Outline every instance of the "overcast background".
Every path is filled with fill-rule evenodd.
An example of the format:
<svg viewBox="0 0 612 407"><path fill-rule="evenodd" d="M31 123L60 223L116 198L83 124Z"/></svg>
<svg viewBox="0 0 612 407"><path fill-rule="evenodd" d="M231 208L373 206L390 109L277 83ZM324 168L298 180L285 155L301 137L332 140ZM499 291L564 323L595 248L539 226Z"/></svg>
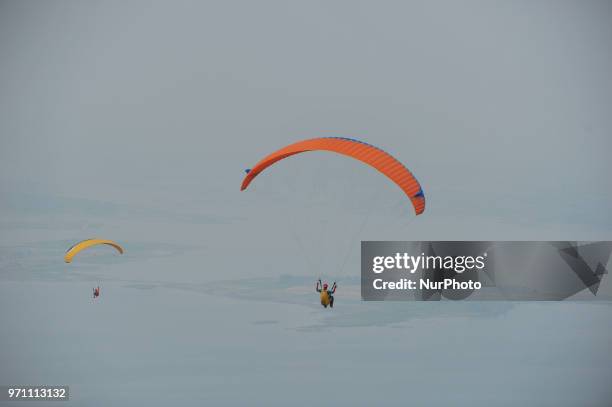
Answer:
<svg viewBox="0 0 612 407"><path fill-rule="evenodd" d="M608 1L466 1L462 2L342 1L301 2L21 1L0 0L0 384L69 384L73 405L312 405L461 405L608 406L612 400L611 303L364 303L359 300L359 240L612 240L612 165L612 3ZM310 153L281 162L257 178L246 192L238 191L244 172L267 153L300 139L321 136L353 137L380 146L407 165L422 183L428 205L424 214L416 218L400 189L362 163L327 153ZM124 256L97 247L66 266L62 254L73 242L95 236L117 240L127 249ZM317 277L340 282L334 311L321 309L313 289ZM103 296L93 303L90 287L101 284Z"/></svg>

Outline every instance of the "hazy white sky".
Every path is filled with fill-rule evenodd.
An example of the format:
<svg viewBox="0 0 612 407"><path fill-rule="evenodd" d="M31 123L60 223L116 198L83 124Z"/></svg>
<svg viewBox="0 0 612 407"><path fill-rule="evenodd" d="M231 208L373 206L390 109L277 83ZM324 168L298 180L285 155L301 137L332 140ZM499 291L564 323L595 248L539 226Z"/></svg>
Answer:
<svg viewBox="0 0 612 407"><path fill-rule="evenodd" d="M607 209L612 206L609 156L612 128L612 47L612 5L606 1L570 2L348 2L148 2L5 1L0 4L0 170L3 191L25 181L29 187L87 197L86 180L96 179L96 189L112 201L114 194L103 189L119 179L134 193L148 182L188 180L203 189L218 188L229 201L243 170L269 151L298 139L328 134L364 139L393 153L418 175L433 206L456 201L468 206L503 198L533 201L534 209L572 207L567 216L586 214L595 224L612 226ZM521 207L522 217L532 216Z"/></svg>

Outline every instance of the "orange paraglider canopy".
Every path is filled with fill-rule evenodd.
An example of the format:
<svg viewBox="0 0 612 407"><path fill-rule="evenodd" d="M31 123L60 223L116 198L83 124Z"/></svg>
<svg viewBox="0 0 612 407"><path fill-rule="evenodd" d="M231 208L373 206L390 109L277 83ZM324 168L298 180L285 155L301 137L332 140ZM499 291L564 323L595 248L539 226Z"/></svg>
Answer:
<svg viewBox="0 0 612 407"><path fill-rule="evenodd" d="M373 167L385 175L401 188L411 201L417 215L423 213L425 206L425 198L420 184L412 174L403 164L386 152L372 145L354 139L335 137L309 139L291 144L267 156L257 163L252 169L246 170L247 174L242 182L241 190L245 190L256 176L268 167L281 160L296 154L311 151L329 151L348 156L363 162Z"/></svg>

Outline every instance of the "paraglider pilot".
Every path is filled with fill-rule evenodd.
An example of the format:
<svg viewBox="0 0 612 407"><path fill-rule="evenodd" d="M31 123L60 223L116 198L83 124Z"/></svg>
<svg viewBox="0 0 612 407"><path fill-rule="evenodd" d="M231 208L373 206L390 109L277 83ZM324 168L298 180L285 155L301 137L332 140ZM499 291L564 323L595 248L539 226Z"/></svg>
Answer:
<svg viewBox="0 0 612 407"><path fill-rule="evenodd" d="M326 308L329 306L333 308L334 299L333 295L337 288L336 282L334 282L330 290L327 283L322 283L320 278L316 284L316 292L320 293L320 297L321 305Z"/></svg>
<svg viewBox="0 0 612 407"><path fill-rule="evenodd" d="M93 298L95 298L99 297L100 293L100 288L99 286L93 289Z"/></svg>

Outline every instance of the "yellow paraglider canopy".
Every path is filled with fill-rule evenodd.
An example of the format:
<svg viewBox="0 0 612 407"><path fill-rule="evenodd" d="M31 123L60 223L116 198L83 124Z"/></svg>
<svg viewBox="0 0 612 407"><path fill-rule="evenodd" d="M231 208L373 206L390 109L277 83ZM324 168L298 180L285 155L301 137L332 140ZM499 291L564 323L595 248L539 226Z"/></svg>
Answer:
<svg viewBox="0 0 612 407"><path fill-rule="evenodd" d="M119 253L123 254L124 251L122 247L114 241L103 239L92 238L77 243L69 248L66 252L64 259L66 263L70 263L75 255L81 251L92 246L103 244L109 245L115 248Z"/></svg>

